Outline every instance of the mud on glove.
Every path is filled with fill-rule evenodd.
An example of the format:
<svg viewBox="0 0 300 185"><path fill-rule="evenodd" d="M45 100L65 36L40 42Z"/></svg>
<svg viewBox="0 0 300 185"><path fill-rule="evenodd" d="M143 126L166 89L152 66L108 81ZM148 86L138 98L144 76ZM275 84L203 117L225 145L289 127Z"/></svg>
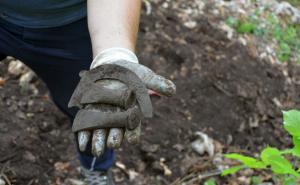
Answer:
<svg viewBox="0 0 300 185"><path fill-rule="evenodd" d="M73 94L69 103L69 107L76 106L80 108L75 118L72 128L73 132L78 132L78 141L80 150L85 151L89 140L92 134L92 153L96 156L101 156L104 152L106 147L111 148L117 148L121 145L124 135L129 143L138 143L141 130L141 120L145 117L152 117L152 105L146 89L152 90L162 95L169 96L175 94L176 88L173 82L161 76L157 75L151 70L145 66L139 64L136 55L127 49L119 48L112 48L105 50L95 57L91 65L91 69L80 73L81 79Z"/></svg>

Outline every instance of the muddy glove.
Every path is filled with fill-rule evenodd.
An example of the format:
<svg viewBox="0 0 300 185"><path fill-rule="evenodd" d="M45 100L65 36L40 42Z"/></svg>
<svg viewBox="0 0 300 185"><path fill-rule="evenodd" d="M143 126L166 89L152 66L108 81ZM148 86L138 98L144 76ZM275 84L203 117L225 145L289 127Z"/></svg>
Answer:
<svg viewBox="0 0 300 185"><path fill-rule="evenodd" d="M72 128L73 132L78 132L78 141L80 150L84 152L92 134L92 154L99 157L105 151L105 147L112 148L117 148L121 145L125 132L125 137L129 143L136 143L139 139L141 127L141 120L145 117L152 117L152 106L148 93L148 89L152 90L162 95L170 96L174 94L176 89L174 84L169 80L156 74L148 68L138 63L138 60L134 53L128 50L120 48L111 48L100 53L92 62L90 71L84 71L80 73L81 79L73 94L69 103L69 107L76 106L80 108L75 118Z"/></svg>

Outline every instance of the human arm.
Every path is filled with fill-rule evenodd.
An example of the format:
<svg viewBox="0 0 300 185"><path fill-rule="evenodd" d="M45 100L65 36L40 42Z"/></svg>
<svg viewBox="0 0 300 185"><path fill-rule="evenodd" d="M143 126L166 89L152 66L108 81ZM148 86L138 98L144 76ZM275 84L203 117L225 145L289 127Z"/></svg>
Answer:
<svg viewBox="0 0 300 185"><path fill-rule="evenodd" d="M154 90L163 95L172 95L175 91L175 85L170 81L162 77L157 75L145 66L138 64L138 59L134 53L139 22L141 2L140 0L113 0L109 1L105 0L88 0L88 23L93 50L94 59L91 65L91 70L95 71L97 67L100 67L104 64L111 64L120 66L134 73L144 83L146 88ZM120 128L106 127L92 130L88 129L79 131L78 134L79 150L84 151L92 133L92 153L97 156L101 155L106 147L115 148L119 147L122 141L124 133L124 127ZM128 84L120 83L120 81L103 79L96 83L103 87L114 91L118 91ZM125 126L125 136L129 142L134 142L138 138L140 131L140 120L137 120L137 127L129 129ZM120 111L118 107L116 108L109 109L109 112L116 112ZM88 108L96 109L93 104ZM78 113L75 119L75 124L78 117ZM78 124L84 124L81 120ZM101 107L105 106L103 101ZM103 108L107 111L107 107ZM87 113L90 110L86 109ZM103 109L99 111L104 111Z"/></svg>
<svg viewBox="0 0 300 185"><path fill-rule="evenodd" d="M88 25L93 49L93 53L94 57L102 51L106 49L116 47L120 48L125 48L134 52L135 50L136 40L138 31L140 16L141 4L141 0L87 0L88 16Z"/></svg>

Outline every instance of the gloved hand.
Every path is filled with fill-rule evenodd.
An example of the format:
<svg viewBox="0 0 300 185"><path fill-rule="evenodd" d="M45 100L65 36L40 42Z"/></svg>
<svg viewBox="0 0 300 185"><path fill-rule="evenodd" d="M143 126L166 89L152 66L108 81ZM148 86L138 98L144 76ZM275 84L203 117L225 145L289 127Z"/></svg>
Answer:
<svg viewBox="0 0 300 185"><path fill-rule="evenodd" d="M138 63L138 60L134 53L128 50L120 48L110 48L97 55L91 65L91 71L80 72L81 80L75 90L69 103L69 107L78 106L80 109L76 116L73 125L73 132L78 132L78 142L80 151L85 151L88 143L92 134L92 154L96 156L101 156L105 150L105 147L112 148L117 148L121 145L124 135L129 143L138 143L141 130L141 121L143 117L152 117L152 107L147 89L152 90L162 95L169 96L173 95L176 90L175 84L161 76L157 75L148 68Z"/></svg>

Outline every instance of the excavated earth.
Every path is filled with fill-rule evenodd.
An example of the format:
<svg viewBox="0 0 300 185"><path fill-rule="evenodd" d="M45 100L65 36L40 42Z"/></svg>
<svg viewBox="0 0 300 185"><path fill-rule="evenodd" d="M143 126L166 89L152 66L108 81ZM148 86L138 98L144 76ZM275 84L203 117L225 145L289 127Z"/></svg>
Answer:
<svg viewBox="0 0 300 185"><path fill-rule="evenodd" d="M293 65L285 65L271 64L266 61L261 61L257 56L253 56L247 47L234 40L228 40L225 33L213 27L210 20L203 17L197 20L197 27L190 29L185 27L176 12L167 11L160 6L154 6L150 15L143 13L138 44L138 54L141 62L160 74L174 80L177 86L177 95L171 98L159 97L152 97L155 111L153 119L145 120L141 144L135 146L123 145L122 149L118 150L116 160L118 164L113 170L116 181L120 184L169 184L182 176L194 165L211 159L206 155L200 156L191 149L190 144L195 138L194 133L198 131L204 132L214 140L218 147L218 152L243 151L255 152L267 145L285 147L291 142L282 129L281 110L292 108L300 108L300 85L299 81L300 67ZM7 79L0 87L0 176L7 179L14 185L39 184L49 184L53 185L68 184L78 176L78 163L69 121L55 106L50 99L45 86L38 78L31 83L38 88L39 92L35 94L31 91L20 88L17 77L8 73L7 66L11 59L6 59L0 65L0 77ZM227 178L219 178L220 184L225 184L231 181ZM169 168L172 174L166 174L166 170L162 166ZM214 167L208 167L200 170L208 170Z"/></svg>

